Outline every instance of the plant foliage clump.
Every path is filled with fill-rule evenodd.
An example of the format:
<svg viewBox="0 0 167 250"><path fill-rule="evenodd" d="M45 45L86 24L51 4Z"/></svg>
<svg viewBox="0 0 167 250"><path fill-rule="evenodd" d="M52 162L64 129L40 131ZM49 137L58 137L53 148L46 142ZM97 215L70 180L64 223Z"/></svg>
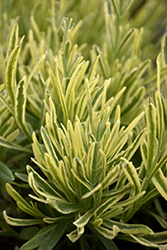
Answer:
<svg viewBox="0 0 167 250"><path fill-rule="evenodd" d="M167 226L165 213L167 196L167 143L167 113L166 90L167 58L167 37L163 30L166 17L164 10L167 5L165 1L160 2L148 0L140 3L132 0L82 1L53 0L38 2L28 1L25 6L20 7L16 1L3 1L2 6L3 15L0 21L0 104L0 185L2 205L0 217L1 236L16 237L21 250L42 249L46 250L67 248L78 249L106 249L118 250L118 245L123 241L140 244L148 249L152 248L167 249ZM157 27L162 20L161 29Z"/></svg>

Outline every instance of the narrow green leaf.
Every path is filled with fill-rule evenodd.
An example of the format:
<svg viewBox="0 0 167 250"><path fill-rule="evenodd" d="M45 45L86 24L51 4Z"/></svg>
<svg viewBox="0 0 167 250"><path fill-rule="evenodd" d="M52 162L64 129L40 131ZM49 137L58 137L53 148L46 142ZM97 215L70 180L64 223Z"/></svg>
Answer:
<svg viewBox="0 0 167 250"><path fill-rule="evenodd" d="M117 137L118 137L118 135L120 127L120 120L118 119L114 124L114 125L110 133L109 132L109 136L106 139L106 141L104 147L104 152L106 153L106 157L109 157L112 152L113 147Z"/></svg>
<svg viewBox="0 0 167 250"><path fill-rule="evenodd" d="M145 246L151 247L158 248L158 245L153 243L152 242L147 240L142 237L138 236L132 235L130 236L138 243Z"/></svg>
<svg viewBox="0 0 167 250"><path fill-rule="evenodd" d="M78 160L78 155L79 145L77 145L77 140L76 135L74 131L73 126L70 120L68 120L67 123L67 130L66 135L68 138L69 143L70 141L70 146L73 148L74 154L75 155L77 160ZM66 131L64 125L63 127L64 131Z"/></svg>
<svg viewBox="0 0 167 250"><path fill-rule="evenodd" d="M47 69L52 82L55 89L55 92L57 92L58 98L60 102L62 108L64 120L63 120L65 125L66 123L68 118L66 102L65 101L65 97L63 92L62 87L59 76L58 66L58 62L56 59L55 64L56 77L54 76L50 66L48 62L46 64Z"/></svg>
<svg viewBox="0 0 167 250"><path fill-rule="evenodd" d="M92 214L92 210L90 210L88 211L80 217L78 218L80 219L78 219L74 222L73 223L75 226L80 227L80 228L85 226L89 221L92 216L93 212Z"/></svg>
<svg viewBox="0 0 167 250"><path fill-rule="evenodd" d="M82 61L76 68L72 75L67 87L66 93L65 94L65 98L67 106L68 109L68 107L69 101L72 89L74 89L74 91L77 86L77 89L80 85L81 81L82 81L86 71L89 64L89 62Z"/></svg>
<svg viewBox="0 0 167 250"><path fill-rule="evenodd" d="M58 195L53 185L53 188L49 183L48 181L41 177L42 176L38 174L32 167L28 166L27 167L28 177L29 185L33 188L34 184L36 187L36 192L43 191L44 194L43 194L46 198L48 194L53 196L53 197ZM37 188L38 186L38 190Z"/></svg>
<svg viewBox="0 0 167 250"><path fill-rule="evenodd" d="M21 43L23 42L24 37L22 37L20 44L12 50L12 51L7 62L6 71L6 85L12 104L14 104L15 98L15 76L17 63L21 47Z"/></svg>
<svg viewBox="0 0 167 250"><path fill-rule="evenodd" d="M150 173L150 179L153 175L154 177L154 174L159 170L157 169L161 169L167 161L167 154L164 154L156 165L152 170Z"/></svg>
<svg viewBox="0 0 167 250"><path fill-rule="evenodd" d="M147 240L153 242L151 243L159 244L166 243L167 241L167 231L163 231L161 232L157 232L152 235L143 235L143 238ZM165 250L167 249L165 248L167 245L161 245L164 246L164 249L162 247L162 250Z"/></svg>
<svg viewBox="0 0 167 250"><path fill-rule="evenodd" d="M89 86L89 82L87 78L86 77L85 84L86 93L87 101L87 105L89 117L91 126L93 127L93 115L92 104L90 95Z"/></svg>
<svg viewBox="0 0 167 250"><path fill-rule="evenodd" d="M26 83L26 88L27 88L29 84L31 79L35 73L38 69L41 62L46 58L46 54L45 54L41 56L37 61L33 67L31 71L28 76Z"/></svg>
<svg viewBox="0 0 167 250"><path fill-rule="evenodd" d="M102 182L102 188L104 189L110 186L112 183L120 173L120 166L118 165L116 166L108 173L107 174L104 178Z"/></svg>
<svg viewBox="0 0 167 250"><path fill-rule="evenodd" d="M59 222L63 220L65 217L64 216L60 216L58 217L54 217L56 218L51 217L47 217L43 218L43 221L46 223L51 224L55 223L54 224Z"/></svg>
<svg viewBox="0 0 167 250"><path fill-rule="evenodd" d="M70 108L71 104L70 103L73 97L72 96L76 97L76 92L78 88L79 92L81 88L82 90L82 86L81 84L84 79L85 73L87 69L89 62L85 62L81 68L75 78L74 76L76 72L74 70L74 72L67 87L66 93L65 95L66 103L68 111L68 114L72 113L70 112L72 111L73 115L75 112L74 108L75 103L74 102L76 100L73 100L73 109L71 110ZM70 83L71 85L71 91L70 88Z"/></svg>
<svg viewBox="0 0 167 250"><path fill-rule="evenodd" d="M80 125L77 121L75 124L75 133L76 137L75 135L77 141L77 145L79 153L77 154L79 154L79 158L82 159L83 155L85 155L85 148L84 141L82 135L82 131L80 129Z"/></svg>
<svg viewBox="0 0 167 250"><path fill-rule="evenodd" d="M13 130L15 122L13 117L9 114L8 114L5 119L5 120L1 122L0 130L0 134L5 138L7 137L9 133Z"/></svg>
<svg viewBox="0 0 167 250"><path fill-rule="evenodd" d="M91 66L89 73L88 80L89 78L89 82L92 82L93 78L95 75L96 68L99 60L100 56L97 56L92 65Z"/></svg>
<svg viewBox="0 0 167 250"><path fill-rule="evenodd" d="M3 214L4 218L8 224L12 225L13 226L29 226L43 223L43 220L41 219L20 219L9 217L6 213L6 211L4 211Z"/></svg>
<svg viewBox="0 0 167 250"><path fill-rule="evenodd" d="M27 227L21 230L20 234L19 232L19 237L24 240L27 241L32 238L35 234L36 232L37 234L38 228L37 226L30 226L32 227Z"/></svg>
<svg viewBox="0 0 167 250"><path fill-rule="evenodd" d="M136 151L139 147L143 141L144 138L146 134L146 129L144 128L135 139L134 141L127 149L124 157L128 160L130 160L133 156Z"/></svg>
<svg viewBox="0 0 167 250"><path fill-rule="evenodd" d="M0 94L0 99L1 101L6 107L13 116L14 116L14 111L13 106L11 106L7 100Z"/></svg>
<svg viewBox="0 0 167 250"><path fill-rule="evenodd" d="M149 59L144 60L139 66L139 69L138 76L137 76L139 80L141 78L146 71L146 70L150 68L151 64L151 60Z"/></svg>
<svg viewBox="0 0 167 250"><path fill-rule="evenodd" d="M136 201L143 196L144 196L145 192L145 191L142 192L133 197L131 197L127 199L124 201L122 201L115 205L114 208L127 206L134 203Z"/></svg>
<svg viewBox="0 0 167 250"><path fill-rule="evenodd" d="M112 3L116 14L119 19L120 17L120 15L117 4L115 0L112 0Z"/></svg>
<svg viewBox="0 0 167 250"><path fill-rule="evenodd" d="M144 81L144 84L145 86L151 83L157 79L157 72L156 72L152 74ZM161 78L165 76L167 72L167 66L165 66L161 69L160 76Z"/></svg>
<svg viewBox="0 0 167 250"><path fill-rule="evenodd" d="M165 131L165 120L164 118L165 114L162 101L162 97L160 92L156 91L155 94L155 99L157 111L157 136L160 142L161 142Z"/></svg>
<svg viewBox="0 0 167 250"><path fill-rule="evenodd" d="M119 51L125 47L125 44L126 46L128 42L132 37L134 33L135 29L133 28L129 30L123 38L120 44L119 43L118 51Z"/></svg>
<svg viewBox="0 0 167 250"><path fill-rule="evenodd" d="M6 165L1 162L0 163L0 184L3 184L4 185L8 182L10 182L14 180L14 177L11 171Z"/></svg>
<svg viewBox="0 0 167 250"><path fill-rule="evenodd" d="M29 203L24 200L18 192L11 187L12 186L7 183L6 185L6 189L10 196L17 202L18 206L19 206L18 202L19 203L23 205L23 208L24 206L26 210L25 212L37 218L40 218L44 216L39 212L39 209L38 212L36 208L36 211Z"/></svg>
<svg viewBox="0 0 167 250"><path fill-rule="evenodd" d="M39 43L40 41L41 43L41 36L40 31L37 24L34 19L34 16L31 16L30 21L31 19L31 24L36 37Z"/></svg>
<svg viewBox="0 0 167 250"><path fill-rule="evenodd" d="M122 168L131 186L134 190L135 195L136 194L140 193L141 187L138 175L136 171L136 169L131 162L127 161L126 159L122 157L121 160L124 162L120 165L122 165Z"/></svg>
<svg viewBox="0 0 167 250"><path fill-rule="evenodd" d="M86 182L85 179L83 179L80 175L79 177L78 172L74 171L74 169L71 169L71 173L72 173L76 180L84 186L90 191L92 190L92 185L89 184L91 183Z"/></svg>
<svg viewBox="0 0 167 250"><path fill-rule="evenodd" d="M135 118L123 132L124 133L120 134L122 135L117 137L117 141L116 141L112 150L112 155L111 153L110 157L115 154L118 150L120 151L122 149L126 142L128 138L128 136L130 133L134 128L142 117L143 117L144 113L143 111L140 115Z"/></svg>
<svg viewBox="0 0 167 250"><path fill-rule="evenodd" d="M152 190L144 196L142 200L141 199L142 205L146 203L146 202L150 200L159 194L158 190L155 188Z"/></svg>
<svg viewBox="0 0 167 250"><path fill-rule="evenodd" d="M31 205L27 204L29 205L28 207L27 205L25 202L17 201L17 204L18 208L19 208L24 212L31 215L32 216L38 218L43 218L44 216L44 215L38 208L36 204L34 205L31 200ZM16 184L17 186L17 183Z"/></svg>
<svg viewBox="0 0 167 250"><path fill-rule="evenodd" d="M129 98L129 99L122 109L121 115L123 116L124 115L126 116L128 113L134 111L132 110L136 110L136 109L143 100L145 95L145 89L146 88L142 87L140 88L136 91L136 93L131 97L133 98Z"/></svg>
<svg viewBox="0 0 167 250"><path fill-rule="evenodd" d="M101 103L101 107L103 107L105 105L107 96L107 88L109 84L111 81L105 80L102 93Z"/></svg>
<svg viewBox="0 0 167 250"><path fill-rule="evenodd" d="M113 39L114 28L115 28L113 24L111 16L112 12L112 6L110 1L106 1L105 3L104 1L104 12L106 28L109 44L113 51L115 47L115 45ZM106 79L107 77L106 71L105 69L103 60L100 60L100 64L102 71L102 72ZM97 46L95 48L98 54L101 55L101 53ZM100 58L101 59L102 55Z"/></svg>
<svg viewBox="0 0 167 250"><path fill-rule="evenodd" d="M148 145L147 147L148 144L144 138L143 143L141 143L140 148L142 160L142 165L146 166L145 167L145 168L146 169L147 161L147 149ZM144 169L142 166L140 169L141 172L143 170L145 173L146 170L144 170Z"/></svg>
<svg viewBox="0 0 167 250"><path fill-rule="evenodd" d="M110 107L110 115L111 113L116 106L116 105L118 101L125 91L126 89L126 87L123 87L118 93L115 97L116 98L111 97L105 104L101 109L98 116L99 117L98 119L100 122L101 117L104 113L105 111L106 113L107 107L111 106ZM119 113L118 110L117 112ZM118 120L118 117L117 118Z"/></svg>
<svg viewBox="0 0 167 250"><path fill-rule="evenodd" d="M59 141L58 144L59 142L59 147L61 147L62 155L71 156L71 152L70 148L71 150L70 140L67 138L69 137L68 133L64 132L66 133L63 133L63 130L58 127L57 129ZM64 156L63 157L64 159Z"/></svg>
<svg viewBox="0 0 167 250"><path fill-rule="evenodd" d="M83 228L78 228L70 233L68 234L67 235L67 236L70 240L72 243L76 242L81 236L84 232L84 228L82 227Z"/></svg>
<svg viewBox="0 0 167 250"><path fill-rule="evenodd" d="M77 211L81 209L82 207L82 205L80 204L75 203L77 204L75 204L64 201L61 199L54 199L54 200L50 198L47 199L47 200L50 205L54 208L61 213L65 214L69 214Z"/></svg>
<svg viewBox="0 0 167 250"><path fill-rule="evenodd" d="M85 110L87 110L86 105L87 107L87 102L86 91L84 91L78 101L76 109L76 117L77 115L78 119L83 120L83 116L85 116Z"/></svg>
<svg viewBox="0 0 167 250"><path fill-rule="evenodd" d="M115 221L107 219L109 220L103 220L103 225L108 228L112 229L114 225L118 226L118 229L119 227L121 233L128 234L152 234L153 236L153 231L148 227L146 225L138 224L128 224Z"/></svg>
<svg viewBox="0 0 167 250"><path fill-rule="evenodd" d="M24 76L20 81L17 87L15 101L15 108L16 120L20 128L29 140L30 142L31 140L31 132L29 128L30 128L26 122L25 118L26 106L26 77Z"/></svg>
<svg viewBox="0 0 167 250"><path fill-rule="evenodd" d="M94 188L90 191L86 193L82 196L82 199L85 199L89 197L99 190L102 186L101 183L99 184Z"/></svg>
<svg viewBox="0 0 167 250"><path fill-rule="evenodd" d="M15 140L17 137L18 139L19 133L20 135L20 131L21 130L17 129L11 132L11 133L7 135L5 139L7 140L5 141L11 142Z"/></svg>
<svg viewBox="0 0 167 250"><path fill-rule="evenodd" d="M157 173L153 176L152 181L155 186L164 199L167 200L167 179L164 175L161 169L159 169Z"/></svg>
<svg viewBox="0 0 167 250"><path fill-rule="evenodd" d="M31 148L29 148L23 147L15 143L7 141L7 140L0 136L0 146L7 148L12 149L19 151L25 152L31 154L32 154L32 152Z"/></svg>
<svg viewBox="0 0 167 250"><path fill-rule="evenodd" d="M13 27L10 35L8 47L7 54L7 58L9 57L13 49L17 46L18 42L18 33L19 27L17 23L13 25Z"/></svg>
<svg viewBox="0 0 167 250"><path fill-rule="evenodd" d="M77 124L79 128L77 129L80 131L82 138L85 149L87 151L89 147L88 145L89 145L87 133L87 126L86 122L82 122L81 124L81 122L77 116L76 117Z"/></svg>
<svg viewBox="0 0 167 250"><path fill-rule="evenodd" d="M83 162L77 157L76 156L73 160L74 165L73 165L74 167L73 168L78 175L79 176L83 179L88 183L91 185L90 182L87 177L86 174L85 168Z"/></svg>
<svg viewBox="0 0 167 250"><path fill-rule="evenodd" d="M146 115L147 133L147 139L148 143L147 150L147 166L146 166L148 173L151 170L154 157L156 153L156 112L155 108L153 104L150 104L146 106Z"/></svg>
<svg viewBox="0 0 167 250"><path fill-rule="evenodd" d="M57 225L51 225L47 226L42 229L31 239L23 245L20 249L21 250L33 250L40 246L43 242L50 234L53 229L54 231L54 228L57 228Z"/></svg>
<svg viewBox="0 0 167 250"><path fill-rule="evenodd" d="M159 223L164 229L167 229L167 224L166 220L162 218L162 217L157 214L154 213L150 211L147 212L152 215Z"/></svg>
<svg viewBox="0 0 167 250"><path fill-rule="evenodd" d="M89 148L88 154L87 157L87 168L86 166L88 178L90 180L92 180L92 170L93 160L95 148L95 142L93 142Z"/></svg>
<svg viewBox="0 0 167 250"><path fill-rule="evenodd" d="M114 239L115 237L119 232L120 231L118 227L116 225L113 229L113 230L108 229L104 227L100 226L101 227L97 227L95 228L97 232L99 232L101 235L110 240Z"/></svg>
<svg viewBox="0 0 167 250"><path fill-rule="evenodd" d="M29 175L25 174L22 173L16 172L14 173L16 177L17 177L21 180L25 182L28 182L28 176Z"/></svg>
<svg viewBox="0 0 167 250"><path fill-rule="evenodd" d="M116 207L118 208L114 208L108 211L102 215L102 220L110 219L113 218L118 215L122 213L123 209L122 207Z"/></svg>
<svg viewBox="0 0 167 250"><path fill-rule="evenodd" d="M119 205L115 205L116 203L119 204L118 201L122 199L124 197L125 193L126 192L122 193L118 195L115 197L108 198L105 202L104 202L96 209L94 213L95 213L96 216L100 216L108 210L113 208L114 207ZM121 208L121 205L120 206Z"/></svg>
<svg viewBox="0 0 167 250"><path fill-rule="evenodd" d="M56 164L58 165L58 159L53 147L52 143L45 129L43 128L45 127L41 127L41 132L42 138L44 142L44 144L46 148L46 149L48 152L52 157Z"/></svg>
<svg viewBox="0 0 167 250"><path fill-rule="evenodd" d="M43 163L44 166L45 163L44 153L41 146L38 141L36 137L35 133L34 131L32 135L33 145L33 151L36 159L39 163Z"/></svg>
<svg viewBox="0 0 167 250"><path fill-rule="evenodd" d="M126 10L127 11L130 7L133 2L133 0L128 0L130 1L127 1L125 6L124 9L124 14Z"/></svg>
<svg viewBox="0 0 167 250"><path fill-rule="evenodd" d="M52 229L50 233L44 240L38 249L39 250L51 250L56 246L60 239L64 234L66 229L68 228L71 223L71 220L67 219L68 220L63 220L59 223L53 228ZM24 249L20 248L22 249L20 250L26 250Z"/></svg>
<svg viewBox="0 0 167 250"><path fill-rule="evenodd" d="M65 167L65 165L63 161L59 161L59 162L58 166L55 166L55 164L51 157L47 154L45 152L45 156L47 167L47 168L52 176L55 183L56 187L64 193L66 193L66 197L69 197L71 194L71 192L75 194L75 192L71 187L69 183L68 177L67 174Z"/></svg>

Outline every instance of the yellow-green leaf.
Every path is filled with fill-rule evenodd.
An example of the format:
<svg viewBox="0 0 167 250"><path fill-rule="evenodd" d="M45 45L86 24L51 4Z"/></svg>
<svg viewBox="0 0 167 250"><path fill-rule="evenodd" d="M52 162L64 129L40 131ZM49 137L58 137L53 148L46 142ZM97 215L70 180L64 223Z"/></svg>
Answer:
<svg viewBox="0 0 167 250"><path fill-rule="evenodd" d="M156 153L156 112L155 108L153 104L150 104L146 106L146 115L147 133L147 143L148 141L147 150L147 166L146 166L148 173L151 170L154 157Z"/></svg>
<svg viewBox="0 0 167 250"><path fill-rule="evenodd" d="M17 63L21 47L21 43L23 42L24 37L22 37L20 44L13 49L8 59L6 69L6 85L12 104L14 104L15 100L15 87L16 89L15 82L15 76Z"/></svg>

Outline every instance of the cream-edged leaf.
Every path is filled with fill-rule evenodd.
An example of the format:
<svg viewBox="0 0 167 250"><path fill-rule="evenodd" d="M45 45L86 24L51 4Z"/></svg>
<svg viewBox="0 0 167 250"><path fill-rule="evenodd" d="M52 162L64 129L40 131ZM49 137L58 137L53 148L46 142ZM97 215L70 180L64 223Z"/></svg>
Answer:
<svg viewBox="0 0 167 250"><path fill-rule="evenodd" d="M147 133L147 140L148 144L147 149L147 166L146 166L148 173L151 170L154 157L156 153L156 112L155 108L153 104L150 104L146 106L146 115Z"/></svg>
<svg viewBox="0 0 167 250"><path fill-rule="evenodd" d="M21 47L21 43L23 42L24 37L22 37L22 38L19 45L14 48L10 54L10 55L7 62L6 71L6 78L5 83L6 81L6 87L11 100L11 103L14 104L15 100L15 87L16 89L15 80L16 68L19 55Z"/></svg>
<svg viewBox="0 0 167 250"><path fill-rule="evenodd" d="M17 22L13 27L10 35L8 47L7 54L7 58L9 57L12 51L18 44L18 39L19 27Z"/></svg>
<svg viewBox="0 0 167 250"><path fill-rule="evenodd" d="M31 138L32 130L30 126L26 121L25 117L26 109L26 77L24 76L20 81L17 87L15 97L15 117L18 124L18 125L22 131L31 142Z"/></svg>
<svg viewBox="0 0 167 250"><path fill-rule="evenodd" d="M80 227L80 228L85 226L89 221L92 216L93 215L92 210L88 210L87 212L80 217L75 221L73 223L75 226Z"/></svg>
<svg viewBox="0 0 167 250"><path fill-rule="evenodd" d="M9 217L6 213L6 210L5 212L4 210L3 215L7 223L13 226L29 226L38 224L42 224L43 222L43 220L41 219L21 219Z"/></svg>
<svg viewBox="0 0 167 250"><path fill-rule="evenodd" d="M167 200L167 179L164 175L161 169L159 169L157 173L153 176L152 181L155 186L164 199Z"/></svg>
<svg viewBox="0 0 167 250"><path fill-rule="evenodd" d="M153 232L150 228L145 225L141 224L131 224L123 223L112 220L104 220L103 223L104 226L108 228L112 229L115 224L118 228L119 228L121 233L128 234L153 234Z"/></svg>
<svg viewBox="0 0 167 250"><path fill-rule="evenodd" d="M132 163L128 161L124 158L122 156L121 160L123 161L122 166L122 170L123 168L124 173L128 180L131 186L134 190L135 195L136 194L140 193L141 187L137 171L136 170L136 169Z"/></svg>
<svg viewBox="0 0 167 250"><path fill-rule="evenodd" d="M75 204L64 201L60 199L54 199L56 200L49 198L47 200L49 204L59 212L63 214L68 214L73 213L81 209L82 207L82 205L77 203Z"/></svg>

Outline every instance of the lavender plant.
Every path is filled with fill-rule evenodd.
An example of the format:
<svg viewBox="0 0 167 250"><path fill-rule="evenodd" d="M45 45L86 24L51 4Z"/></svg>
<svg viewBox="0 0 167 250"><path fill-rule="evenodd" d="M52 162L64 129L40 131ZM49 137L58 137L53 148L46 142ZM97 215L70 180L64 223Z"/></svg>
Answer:
<svg viewBox="0 0 167 250"><path fill-rule="evenodd" d="M51 1L50 5L44 1L33 6L30 19L31 30L26 20L27 29L26 36L19 37L19 25L21 34L23 26L13 21L8 46L1 39L0 68L0 100L1 104L0 109L1 118L0 137L1 156L0 161L0 184L4 215L0 217L1 235L11 236L24 241L20 250L41 249L47 250L67 248L86 249L118 249L115 239L134 242L149 248L165 249L167 242L167 228L164 202L167 198L166 177L166 164L167 160L166 145L166 108L165 89L167 68L166 63L166 34L162 37L161 52L157 58L157 69L153 69L151 59L146 59L142 53L146 54L146 47L153 42L154 38L149 32L150 22L146 23L146 27L140 27L139 17L145 12L145 2L138 10L134 1L92 1L86 10L87 1L68 1L62 0L58 2ZM154 221L158 221L161 231L155 231L153 223L141 219L143 213ZM161 5L152 18L156 26L158 16L163 13ZM47 20L40 23L37 17L37 13L43 13ZM150 34L150 40L143 44L145 34ZM90 30L98 16L96 29ZM146 5L156 9L156 2L152 6L148 0ZM48 18L44 10L50 6ZM13 15L8 12L3 17L4 23L6 15ZM103 5L104 13L99 12ZM33 5L30 0L29 5Z"/></svg>

